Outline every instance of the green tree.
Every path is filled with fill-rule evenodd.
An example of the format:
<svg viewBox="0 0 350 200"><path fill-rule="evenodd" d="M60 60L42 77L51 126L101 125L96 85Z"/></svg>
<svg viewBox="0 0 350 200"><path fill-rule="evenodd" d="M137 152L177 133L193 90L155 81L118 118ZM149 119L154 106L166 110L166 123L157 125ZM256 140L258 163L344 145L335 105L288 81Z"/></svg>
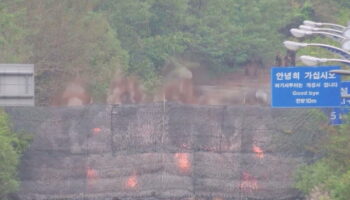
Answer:
<svg viewBox="0 0 350 200"><path fill-rule="evenodd" d="M165 62L172 56L184 52L190 39L189 35L182 31L183 24L183 20L186 16L187 4L187 0L175 1L156 1L152 0L140 1L136 0L126 1L114 1L110 0L100 4L100 9L107 12L111 25L117 33L122 47L127 50L130 57L128 65L124 70L128 74L135 74L139 76L143 79L145 84L148 89L152 89L156 85Z"/></svg>
<svg viewBox="0 0 350 200"><path fill-rule="evenodd" d="M276 52L285 50L281 42L290 35L289 29L298 26L303 20L308 19L346 24L350 16L348 0L325 0L321 2L317 0L267 0L263 1L255 0L175 0L88 0L1 0L0 5L0 61L5 62L29 62L35 64L37 76L36 80L38 105L47 105L54 94L58 93L64 86L65 82L77 76L86 80L96 102L104 102L107 88L115 70L121 69L127 74L135 74L141 77L149 88L154 87L161 76L165 63L172 58L179 58L183 55L193 55L213 71L223 71L239 69L248 64L255 63L260 66L272 64Z"/></svg>
<svg viewBox="0 0 350 200"><path fill-rule="evenodd" d="M266 64L271 63L273 56L275 52L282 49L281 43L284 36L278 30L286 26L293 17L293 13L287 1L267 0L269 1L234 1L221 0L217 1L200 1L202 6L194 5L201 10L196 11L197 21L197 27L192 34L197 36L195 49L210 58L217 65L227 68L238 68L249 62L261 61ZM205 2L205 8L203 8L203 2ZM195 6L192 10L196 10Z"/></svg>
<svg viewBox="0 0 350 200"><path fill-rule="evenodd" d="M150 25L152 35L167 35L175 33L180 31L184 31L187 21L188 13L187 15L188 5L188 0L179 0L175 1L171 0L155 0L152 4L150 11L153 14L151 18Z"/></svg>
<svg viewBox="0 0 350 200"><path fill-rule="evenodd" d="M2 110L0 110L0 199L6 199L7 195L14 192L18 189L19 185L19 181L17 175L17 169L21 155L28 143L28 138L25 139L12 131L10 125L10 123L6 113Z"/></svg>
<svg viewBox="0 0 350 200"><path fill-rule="evenodd" d="M37 97L38 105L47 105L54 94L56 94L64 87L66 82L75 78L79 77L88 83L88 89L91 93L95 102L103 102L107 93L108 87L113 77L116 70L127 64L128 57L127 54L121 47L115 31L111 28L103 12L93 12L96 7L96 1L72 1L64 0L60 1L46 0L29 0L24 3L27 11L27 23L31 27L32 33L29 39L33 47L33 55L30 60L36 65L36 71Z"/></svg>
<svg viewBox="0 0 350 200"><path fill-rule="evenodd" d="M319 146L318 151L321 155L325 155L321 159L310 165L300 168L297 174L297 180L296 187L307 194L311 193L313 189L317 187L329 193L332 199L337 200L345 200L350 198L350 141L349 134L350 122L337 127L328 127L329 134L322 143L318 143L317 146Z"/></svg>
<svg viewBox="0 0 350 200"><path fill-rule="evenodd" d="M22 2L18 0L12 1L5 0L0 2L0 62L4 63L23 62L27 60L31 55L29 46L25 44L25 39L28 34L28 30L24 26L23 22L24 10L18 9Z"/></svg>

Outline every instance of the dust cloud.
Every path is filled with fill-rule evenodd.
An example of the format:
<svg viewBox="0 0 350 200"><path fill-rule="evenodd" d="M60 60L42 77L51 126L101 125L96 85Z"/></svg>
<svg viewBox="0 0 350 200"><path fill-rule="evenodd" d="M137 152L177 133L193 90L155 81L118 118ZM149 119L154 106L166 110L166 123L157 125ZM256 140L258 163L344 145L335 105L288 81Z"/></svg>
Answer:
<svg viewBox="0 0 350 200"><path fill-rule="evenodd" d="M154 93L150 94L146 92L140 80L137 76L124 76L123 73L116 73L115 77L110 85L106 100L106 104L134 104L158 102L176 102L184 104L201 105L253 105L268 106L270 97L269 90L269 80L267 71L261 67L252 65L245 66L243 71L227 73L223 76L212 78L201 64L187 61L181 63L170 63L167 67L168 71L164 73L162 82L158 88L156 88ZM68 83L65 89L58 95L56 95L51 104L55 106L80 106L94 103L91 96L87 91L85 82L79 79L75 79Z"/></svg>

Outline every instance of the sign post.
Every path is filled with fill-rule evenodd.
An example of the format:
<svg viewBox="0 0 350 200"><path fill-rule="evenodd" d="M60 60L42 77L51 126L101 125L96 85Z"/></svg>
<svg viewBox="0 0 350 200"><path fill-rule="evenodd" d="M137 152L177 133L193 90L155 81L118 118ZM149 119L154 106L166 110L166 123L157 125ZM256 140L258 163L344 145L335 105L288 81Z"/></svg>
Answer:
<svg viewBox="0 0 350 200"><path fill-rule="evenodd" d="M277 108L305 108L328 107L339 107L341 98L340 95L340 76L328 71L333 70L340 69L340 66L323 66L321 67L275 67L271 68L271 79L272 101L271 106Z"/></svg>

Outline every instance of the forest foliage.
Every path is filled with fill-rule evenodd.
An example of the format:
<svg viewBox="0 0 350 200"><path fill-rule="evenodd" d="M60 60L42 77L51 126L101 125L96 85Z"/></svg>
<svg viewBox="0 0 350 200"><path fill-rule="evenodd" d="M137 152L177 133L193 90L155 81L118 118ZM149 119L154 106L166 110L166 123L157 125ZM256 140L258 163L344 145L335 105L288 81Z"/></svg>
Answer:
<svg viewBox="0 0 350 200"><path fill-rule="evenodd" d="M327 130L328 134L324 137L314 144L316 154L320 158L313 163L300 168L297 173L297 177L296 187L310 196L316 196L312 199L321 199L344 200L349 199L350 195L350 139L349 134L350 126L349 115L347 118L342 120L347 122L337 127L328 127Z"/></svg>
<svg viewBox="0 0 350 200"><path fill-rule="evenodd" d="M11 193L16 192L19 187L18 173L18 167L20 160L22 154L28 145L31 137L27 134L16 133L12 131L10 121L6 113L2 110L0 110L0 199L7 199L7 195Z"/></svg>
<svg viewBox="0 0 350 200"><path fill-rule="evenodd" d="M183 55L189 55L202 62L213 72L225 72L240 69L248 63L256 62L263 66L271 66L276 52L283 51L282 41L290 36L289 29L296 26L306 19L312 19L316 21L326 21L345 24L349 18L349 3L345 0L326 0L321 2L316 0L268 0L264 1L226 0L106 0L59 0L2 0L0 4L0 63L34 63L36 68L36 95L37 105L48 105L50 98L60 90L68 80L78 77L86 80L88 90L92 95L95 102L103 102L106 98L106 93L116 71L139 76L148 89L154 88L161 76L164 65L169 59Z"/></svg>

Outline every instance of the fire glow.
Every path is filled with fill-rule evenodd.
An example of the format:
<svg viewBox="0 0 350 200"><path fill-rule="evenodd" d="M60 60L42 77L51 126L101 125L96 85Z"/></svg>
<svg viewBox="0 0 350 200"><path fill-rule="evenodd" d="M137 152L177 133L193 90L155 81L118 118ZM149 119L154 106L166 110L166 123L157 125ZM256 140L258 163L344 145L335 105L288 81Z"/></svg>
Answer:
<svg viewBox="0 0 350 200"><path fill-rule="evenodd" d="M258 189L258 184L256 178L255 178L250 174L246 172L243 172L241 181L240 185L240 189L244 192L253 192L253 191Z"/></svg>
<svg viewBox="0 0 350 200"><path fill-rule="evenodd" d="M191 166L191 164L189 158L189 154L187 153L176 153L175 156L176 164L181 171L184 172L188 172L190 170Z"/></svg>
<svg viewBox="0 0 350 200"><path fill-rule="evenodd" d="M88 168L86 172L86 177L90 180L98 179L97 178L97 174L96 170L92 169L93 168Z"/></svg>
<svg viewBox="0 0 350 200"><path fill-rule="evenodd" d="M259 147L255 145L253 145L253 152L255 152L256 156L257 157L261 159L265 158L264 157L264 153L263 150Z"/></svg>
<svg viewBox="0 0 350 200"><path fill-rule="evenodd" d="M95 185L98 178L98 174L96 170L92 168L88 167L88 169L86 171L87 185L88 189L92 189Z"/></svg>
<svg viewBox="0 0 350 200"><path fill-rule="evenodd" d="M93 128L92 131L94 135L98 135L102 130L101 128Z"/></svg>
<svg viewBox="0 0 350 200"><path fill-rule="evenodd" d="M136 175L133 175L129 177L126 182L126 187L131 189L136 188L138 184L137 177Z"/></svg>

